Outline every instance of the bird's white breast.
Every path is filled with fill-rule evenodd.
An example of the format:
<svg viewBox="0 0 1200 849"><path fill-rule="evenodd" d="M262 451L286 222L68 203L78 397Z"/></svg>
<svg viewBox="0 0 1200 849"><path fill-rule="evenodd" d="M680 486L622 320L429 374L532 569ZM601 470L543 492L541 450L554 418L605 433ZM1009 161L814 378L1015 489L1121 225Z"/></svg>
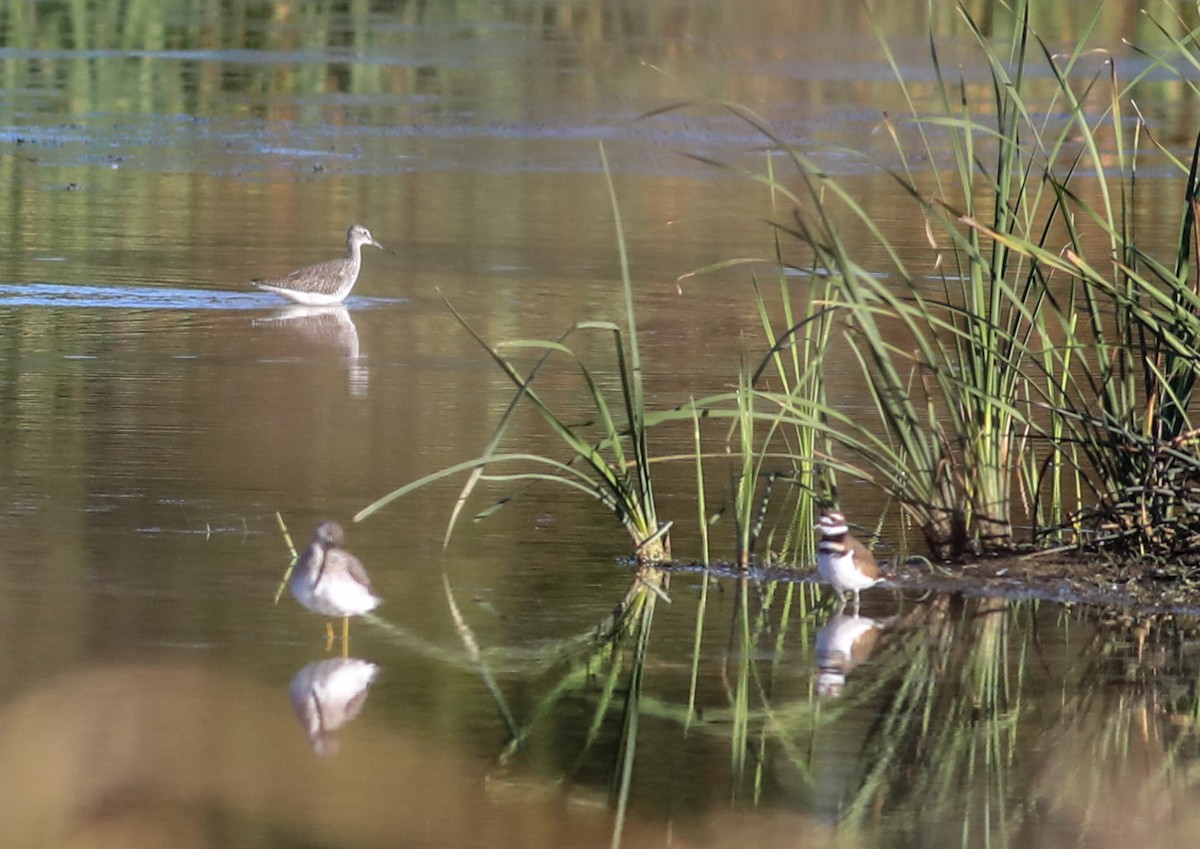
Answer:
<svg viewBox="0 0 1200 849"><path fill-rule="evenodd" d="M818 556L818 570L822 577L839 592L862 590L877 584L877 579L865 575L856 568L853 551L844 549L838 544L821 543Z"/></svg>

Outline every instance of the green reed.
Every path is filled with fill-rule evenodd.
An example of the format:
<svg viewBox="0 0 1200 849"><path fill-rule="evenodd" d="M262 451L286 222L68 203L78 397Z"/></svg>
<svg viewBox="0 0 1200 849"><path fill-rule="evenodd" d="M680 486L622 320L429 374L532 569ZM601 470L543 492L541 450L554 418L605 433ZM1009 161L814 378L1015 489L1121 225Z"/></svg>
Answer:
<svg viewBox="0 0 1200 849"><path fill-rule="evenodd" d="M1099 10L1068 53L1054 54L1029 27L1027 3L1014 7L1013 33L1006 56L963 14L991 71L993 95L987 124L974 117L963 85L947 86L933 47L944 116L940 121L916 118L917 127L945 127L953 143L958 177L954 199L938 181L936 202L921 201L928 222L955 240L962 284L942 306L956 306L953 356L931 365L961 373L968 429L958 431L956 458L962 459L971 520L963 530L979 544L1006 540L993 521L1013 499L1010 486L1019 479L1035 525L1059 530L1078 542L1082 524L1115 528L1114 540L1143 550L1179 544L1175 530L1200 511L1182 483L1198 469L1187 412L1194 383L1200 309L1189 278L1189 255L1194 236L1195 158L1179 196L1182 224L1173 257L1158 259L1140 250L1135 208L1141 124L1126 130L1132 82L1122 84L1112 63L1080 83L1078 67ZM1036 109L1023 80L1036 57L1053 77L1052 95ZM995 167L978 174L975 137L994 138ZM1174 56L1190 56L1185 40L1171 39ZM906 173L903 181L918 198L918 181ZM1055 127L1047 116L1065 113L1070 119ZM1064 511L1064 499L1074 495L1075 508Z"/></svg>
<svg viewBox="0 0 1200 849"><path fill-rule="evenodd" d="M904 170L893 174L925 219L928 242L937 255L934 276L940 288L926 296L924 278L909 267L894 244L857 199L817 169L807 156L788 150L803 183L794 222L782 228L808 249L832 288L828 302L847 322L840 339L856 358L876 407L875 431L837 417L828 406L806 399L802 407L791 398L784 403L822 424L831 423L833 439L866 459L872 476L909 511L935 554L958 557L970 548L1005 548L1012 543L1013 468L1020 451L1020 436L1030 425L1029 409L1020 404L1031 346L1043 337L1045 293L1040 278L1015 264L1003 244L989 246L969 228L963 228L946 210L950 201L987 215L996 230L1036 235L1041 227L1033 159L1021 139L1029 112L1021 100L1027 58L1027 7L1021 5L1009 56L1002 59L983 37L978 43L993 79L992 100L979 110L995 123L985 125L975 118L965 86L945 78L935 42L929 44L943 114L931 118L919 115L902 77L895 71L917 131L919 152L934 165L926 175ZM854 248L843 240L838 220L846 214L864 224L882 246L890 264L888 279L856 262ZM934 127L949 144L949 164L930 140ZM913 157L889 123L902 163ZM991 150L977 149L979 135L992 141Z"/></svg>
<svg viewBox="0 0 1200 849"><path fill-rule="evenodd" d="M707 505L704 488L703 457L699 414L693 399L691 405L696 476L698 524L701 540L701 562L704 568L700 597L697 606L693 640L693 647L688 697L688 710L684 728L685 733L695 715L695 711L704 623L707 610L708 594L710 586Z"/></svg>
<svg viewBox="0 0 1200 849"><path fill-rule="evenodd" d="M286 524L281 514L277 510L275 517L279 528L289 552L289 558L288 565L274 596L274 602L276 606L287 589L290 578L298 559L298 554Z"/></svg>
<svg viewBox="0 0 1200 849"><path fill-rule="evenodd" d="M737 564L743 569L748 568L755 545L754 525L758 510L757 492L764 455L756 452L754 428L756 423L754 404L755 399L744 368L739 383L737 395L737 434L739 443L734 454L740 463L735 482L734 512Z"/></svg>
<svg viewBox="0 0 1200 849"><path fill-rule="evenodd" d="M784 394L801 398L811 406L826 402L824 372L817 366L827 351L833 323L832 311L823 306L831 293L831 281L817 275L801 319L797 320L792 304L791 291L780 233L777 229L773 238L775 264L778 271L775 285L779 294L779 307L785 332L777 334L773 326L772 312L762 285L754 278L755 303L769 349L750 379L751 388L758 387L768 373ZM814 495L823 493L829 501L836 503L836 472L832 467L815 461L820 454L831 454L833 447L829 439L814 428L802 425L781 429L780 434L791 458L791 479L797 486L798 498L792 513L793 520L780 558L812 559L815 555L816 538L814 528L817 511ZM781 198L775 187L774 160L768 155L766 174L772 214L778 216Z"/></svg>
<svg viewBox="0 0 1200 849"><path fill-rule="evenodd" d="M716 263L684 274L683 279L742 265L759 264L774 266L783 331L778 333L767 286L752 274L755 302L769 351L751 371L743 364L736 393L704 399L706 415L717 418L727 415L731 420L725 444L726 454L739 465L735 477L735 530L736 562L745 569L756 555L765 528L767 534L766 548L760 552L762 564L791 560L811 561L815 553L816 496L821 493L836 501L836 477L832 466L819 462L817 457L832 450L828 440L806 422L797 423L782 406L771 404L770 413L756 409L756 388L769 381L778 383L785 394L796 394L814 404L824 400L823 373L818 364L826 350L832 325L831 314L819 294L807 300L802 319L797 320L779 232L774 237L772 258L740 259ZM788 485L788 517L777 552L771 547L777 527L766 527L772 489L778 479ZM768 189L772 214L778 214L783 185L775 179L773 156L766 156L764 176L741 172L752 179L760 179ZM761 436L754 436L758 425L766 425ZM722 163L696 157L718 168Z"/></svg>
<svg viewBox="0 0 1200 849"><path fill-rule="evenodd" d="M1200 296L1188 282L1194 228L1195 165L1180 192L1181 227L1175 256L1164 261L1138 250L1134 208L1139 132L1129 141L1125 120L1132 83L1120 84L1112 67L1078 85L1079 65L1099 11L1067 53L1054 54L1031 28L1029 3L1019 1L1009 11L1007 40L984 33L965 9L959 9L991 84L985 88L948 75L933 36L928 47L935 80L935 114L922 114L881 32L879 38L910 114L902 121L884 118L901 166L888 171L923 219L933 272L915 270L890 234L848 187L743 106L723 105L758 129L791 166L790 174L748 173L794 210L776 229L789 243L776 254L801 253L812 280L805 315L796 319L783 278L783 329L755 288L769 349L755 373L753 400L740 391L699 400L712 417L731 417L745 434L767 422L772 431L757 441L742 438L743 473L762 472L761 459L786 456L808 484L837 502L835 475L843 471L872 482L900 504L938 557L1012 548L1015 510L1057 540L1078 541L1083 524L1117 526L1117 538L1146 541L1156 527L1174 540L1200 519L1200 504L1182 485L1200 466L1187 412L1196 371L1195 349L1200 339ZM820 364L832 344L850 354L873 403L873 420L847 414L827 401ZM848 221L868 234L887 264L868 268L845 237ZM1190 34L1171 42L1178 54L1188 54ZM920 159L929 165L916 172L907 163ZM813 478L814 464L829 476Z"/></svg>
<svg viewBox="0 0 1200 849"><path fill-rule="evenodd" d="M627 530L635 546L634 553L639 561L652 562L670 559L669 524L658 522L651 472L648 430L657 421L688 418L684 411L647 415L633 287L617 195L602 144L600 152L613 212L625 310L624 326L612 321L579 321L556 340L518 339L493 344L484 339L453 306L446 304L460 324L482 347L517 390L481 456L441 470L396 489L361 510L353 519L362 520L401 496L452 475L470 472L449 521L444 540L448 542L460 513L479 481L498 481L511 484L552 483L584 493L611 510ZM598 438L583 436L567 420L567 411L558 412L538 394L534 383L554 355L564 359L578 372L601 432ZM536 451L501 452L500 445L522 403L533 406L569 453L565 460ZM610 339L620 387L618 400L611 402L592 368L567 344L576 333L598 333ZM525 375L513 364L508 352L531 352L540 355L535 365Z"/></svg>
<svg viewBox="0 0 1200 849"><path fill-rule="evenodd" d="M1070 451L1069 463L1079 470L1076 490L1090 489L1091 498L1058 522L1080 539L1116 545L1121 550L1164 555L1190 550L1194 543L1200 504L1188 483L1200 470L1200 456L1189 411L1197 376L1196 348L1200 340L1200 303L1191 254L1195 243L1200 136L1189 166L1160 148L1182 176L1175 199L1181 223L1171 256L1152 256L1142 248L1135 212L1140 190L1138 168L1146 127L1139 114L1131 130L1126 129L1132 89L1141 77L1123 83L1111 63L1081 88L1068 82L1079 53L1055 58L1043 47L1058 84L1058 108L1071 117L1057 141L1070 134L1079 151L1058 168L1048 167L1041 182L1054 196L1053 224L1066 234L1066 243L1050 243L1023 232L1003 231L965 211L958 219L993 245L1017 256L1046 281L1057 278L1070 294L1057 316L1062 344L1047 350L1041 399L1055 417L1050 436L1057 452ZM1195 66L1194 31L1175 38L1159 25L1169 44L1168 57L1182 57ZM1089 98L1105 105L1098 115L1085 105ZM1155 63L1170 68L1165 59L1157 56Z"/></svg>

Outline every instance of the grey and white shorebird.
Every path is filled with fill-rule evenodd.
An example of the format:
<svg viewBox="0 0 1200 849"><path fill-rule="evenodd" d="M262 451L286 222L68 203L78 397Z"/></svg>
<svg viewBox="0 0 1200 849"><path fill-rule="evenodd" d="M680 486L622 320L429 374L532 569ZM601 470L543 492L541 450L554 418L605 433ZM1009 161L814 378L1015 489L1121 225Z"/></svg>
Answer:
<svg viewBox="0 0 1200 849"><path fill-rule="evenodd" d="M374 594L367 572L359 559L344 548L345 536L342 526L331 519L318 525L310 543L300 556L291 574L289 587L294 597L306 608L327 617L334 618L341 617L343 621L342 637L343 653L348 651L348 621L350 616L364 615L378 607L382 600ZM332 646L333 638L332 626L326 622L327 650Z"/></svg>
<svg viewBox="0 0 1200 849"><path fill-rule="evenodd" d="M820 518L818 525L822 538L818 544L817 564L819 573L823 579L831 585L844 604L847 591L853 594L855 611L860 605L860 591L886 582L877 562L868 548L851 534L845 516L839 511L827 511Z"/></svg>
<svg viewBox="0 0 1200 849"><path fill-rule="evenodd" d="M341 303L356 283L362 263L361 249L364 244L386 250L365 227L356 224L350 227L347 233L347 256L308 266L276 279L258 279L250 281L255 287L281 295L297 303L309 306L322 306Z"/></svg>

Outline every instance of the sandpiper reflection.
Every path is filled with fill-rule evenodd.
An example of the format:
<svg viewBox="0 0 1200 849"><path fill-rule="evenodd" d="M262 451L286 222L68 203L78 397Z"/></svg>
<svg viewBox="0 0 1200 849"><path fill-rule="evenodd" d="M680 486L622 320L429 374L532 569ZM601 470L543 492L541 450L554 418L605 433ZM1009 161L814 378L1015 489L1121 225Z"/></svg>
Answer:
<svg viewBox="0 0 1200 849"><path fill-rule="evenodd" d="M848 674L859 664L870 656L882 631L891 624L892 619L880 620L858 615L848 615L839 611L818 631L815 643L816 662L818 669L816 686L817 696L835 697L841 694Z"/></svg>
<svg viewBox="0 0 1200 849"><path fill-rule="evenodd" d="M357 328L346 307L340 304L327 306L309 306L293 305L275 310L270 315L252 320L252 327L285 330L314 345L338 351L345 359L352 393L358 398L365 394L369 377L366 361L360 354L360 346Z"/></svg>
<svg viewBox="0 0 1200 849"><path fill-rule="evenodd" d="M360 659L339 657L309 663L294 675L289 684L289 696L292 708L308 736L313 752L322 757L336 755L339 746L338 729L358 715L364 705L371 685L379 673L379 668L376 664Z"/></svg>

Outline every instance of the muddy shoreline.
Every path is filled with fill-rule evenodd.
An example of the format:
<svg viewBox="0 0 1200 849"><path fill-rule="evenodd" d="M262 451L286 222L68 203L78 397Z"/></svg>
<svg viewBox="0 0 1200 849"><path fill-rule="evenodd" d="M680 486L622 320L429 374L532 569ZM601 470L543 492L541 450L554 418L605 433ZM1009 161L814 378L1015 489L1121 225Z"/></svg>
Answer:
<svg viewBox="0 0 1200 849"><path fill-rule="evenodd" d="M1095 557L1062 552L1006 555L951 565L938 565L916 559L887 571L894 590L911 592L959 593L967 596L1002 598L1018 601L1039 600L1068 605L1100 606L1135 614L1167 614L1200 617L1200 587L1157 569L1099 563ZM814 568L750 568L746 574L759 581L819 581ZM710 573L720 577L736 578L743 575L734 564L714 564L709 567ZM671 564L668 569L673 572L696 572L704 570L701 563Z"/></svg>

